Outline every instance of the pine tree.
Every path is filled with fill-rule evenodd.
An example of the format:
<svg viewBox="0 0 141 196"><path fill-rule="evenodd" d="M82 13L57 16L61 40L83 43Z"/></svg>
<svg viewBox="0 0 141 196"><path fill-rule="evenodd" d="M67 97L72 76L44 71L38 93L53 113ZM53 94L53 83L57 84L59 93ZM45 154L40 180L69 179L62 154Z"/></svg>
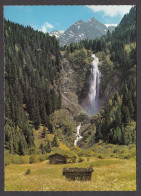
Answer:
<svg viewBox="0 0 141 196"><path fill-rule="evenodd" d="M122 115L120 107L118 107L116 114L116 125L121 128L122 126Z"/></svg>
<svg viewBox="0 0 141 196"><path fill-rule="evenodd" d="M46 138L45 137L47 133L46 127L44 125L43 130L41 136L42 138Z"/></svg>
<svg viewBox="0 0 141 196"><path fill-rule="evenodd" d="M41 148L41 153L44 154L45 154L45 149L42 143L41 143L39 147L40 150Z"/></svg>
<svg viewBox="0 0 141 196"><path fill-rule="evenodd" d="M52 142L52 147L59 147L59 142L57 136L55 135Z"/></svg>
<svg viewBox="0 0 141 196"><path fill-rule="evenodd" d="M116 130L117 132L117 142L118 144L122 144L122 139L121 136L122 138L121 134L121 130L118 126Z"/></svg>
<svg viewBox="0 0 141 196"><path fill-rule="evenodd" d="M51 151L51 145L50 141L46 144L45 149L45 151L48 153L52 152Z"/></svg>
<svg viewBox="0 0 141 196"><path fill-rule="evenodd" d="M128 125L130 122L130 116L128 107L123 105L122 110L122 119L124 126Z"/></svg>

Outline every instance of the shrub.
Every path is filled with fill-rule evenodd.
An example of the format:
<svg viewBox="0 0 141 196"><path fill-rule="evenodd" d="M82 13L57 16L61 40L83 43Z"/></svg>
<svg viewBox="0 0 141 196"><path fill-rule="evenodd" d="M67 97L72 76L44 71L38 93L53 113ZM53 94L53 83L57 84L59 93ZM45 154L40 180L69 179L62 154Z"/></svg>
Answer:
<svg viewBox="0 0 141 196"><path fill-rule="evenodd" d="M98 145L102 145L103 143L103 141L101 140L99 140Z"/></svg>
<svg viewBox="0 0 141 196"><path fill-rule="evenodd" d="M5 166L12 164L23 164L34 163L41 162L48 159L49 154L41 154L37 155L33 154L29 156L29 155L22 156L15 154L5 153Z"/></svg>
<svg viewBox="0 0 141 196"><path fill-rule="evenodd" d="M90 160L90 158L87 158L87 162L91 161Z"/></svg>
<svg viewBox="0 0 141 196"><path fill-rule="evenodd" d="M104 159L104 155L100 154L98 156L99 159Z"/></svg>
<svg viewBox="0 0 141 196"><path fill-rule="evenodd" d="M35 155L31 155L29 159L29 163L32 163L30 164L40 162L39 157L40 156Z"/></svg>
<svg viewBox="0 0 141 196"><path fill-rule="evenodd" d="M74 146L70 149L73 151L78 154L78 152L79 154L81 150L78 146Z"/></svg>
<svg viewBox="0 0 141 196"><path fill-rule="evenodd" d="M38 155L40 163L41 162L47 160L48 160L48 158L49 154L41 154L39 155Z"/></svg>
<svg viewBox="0 0 141 196"><path fill-rule="evenodd" d="M123 155L124 160L125 159L129 159L130 158L128 154L124 154L126 155Z"/></svg>
<svg viewBox="0 0 141 196"><path fill-rule="evenodd" d="M42 156L39 156L40 163L41 162L45 161L45 156L41 155Z"/></svg>
<svg viewBox="0 0 141 196"><path fill-rule="evenodd" d="M94 152L92 151L86 151L85 156L88 157L92 157L94 154Z"/></svg>
<svg viewBox="0 0 141 196"><path fill-rule="evenodd" d="M28 149L28 155L35 154L36 152L36 147L32 147Z"/></svg>
<svg viewBox="0 0 141 196"><path fill-rule="evenodd" d="M5 155L5 166L9 165L10 164L28 164L29 162L29 156L28 155L22 156L21 156L17 154L11 154L6 152Z"/></svg>
<svg viewBox="0 0 141 196"><path fill-rule="evenodd" d="M29 162L29 156L27 154L26 156L22 156L21 158L22 160L22 164L28 164Z"/></svg>
<svg viewBox="0 0 141 196"><path fill-rule="evenodd" d="M85 150L83 149L81 149L80 153L77 155L79 156L82 157L80 156L85 156Z"/></svg>
<svg viewBox="0 0 141 196"><path fill-rule="evenodd" d="M79 157L78 161L79 163L84 162L84 158L83 157Z"/></svg>
<svg viewBox="0 0 141 196"><path fill-rule="evenodd" d="M31 174L31 170L29 169L28 168L25 174L26 175L27 175Z"/></svg>
<svg viewBox="0 0 141 196"><path fill-rule="evenodd" d="M10 157L6 156L5 155L4 162L5 166L6 166L11 164L11 160Z"/></svg>

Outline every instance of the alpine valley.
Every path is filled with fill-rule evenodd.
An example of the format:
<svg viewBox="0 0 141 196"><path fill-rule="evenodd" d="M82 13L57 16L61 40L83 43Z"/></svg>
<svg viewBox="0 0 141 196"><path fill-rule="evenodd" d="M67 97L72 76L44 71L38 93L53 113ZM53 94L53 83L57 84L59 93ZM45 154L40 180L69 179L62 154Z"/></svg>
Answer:
<svg viewBox="0 0 141 196"><path fill-rule="evenodd" d="M10 164L36 163L47 160L50 154L55 153L65 154L69 159L69 163L74 162L85 162L86 159L95 157L99 159L103 159L109 157L108 159L136 159L136 8L132 7L129 13L124 16L117 27L107 27L94 18L89 19L87 22L80 20L71 26L64 32L54 31L49 34L34 30L30 27L25 27L10 21L4 20L4 49L5 81L5 165L10 168ZM7 184L7 189L11 190ZM56 191L61 189L52 189Z"/></svg>

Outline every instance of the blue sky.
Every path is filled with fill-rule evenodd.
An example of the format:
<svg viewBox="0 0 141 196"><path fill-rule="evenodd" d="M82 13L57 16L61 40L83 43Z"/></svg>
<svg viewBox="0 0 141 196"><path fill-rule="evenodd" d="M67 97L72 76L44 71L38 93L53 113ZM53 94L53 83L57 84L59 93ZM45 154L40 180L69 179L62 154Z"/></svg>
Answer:
<svg viewBox="0 0 141 196"><path fill-rule="evenodd" d="M66 29L77 21L81 19L81 20L86 21L91 18L93 17L101 22L101 23L106 24L119 24L120 21L124 15L124 14L128 13L131 7L131 6L128 5L124 6L101 6L97 5L99 6L4 6L4 17L9 20L23 25L26 26L30 26L34 28L35 30L39 30L44 32L49 32L55 30L66 30Z"/></svg>

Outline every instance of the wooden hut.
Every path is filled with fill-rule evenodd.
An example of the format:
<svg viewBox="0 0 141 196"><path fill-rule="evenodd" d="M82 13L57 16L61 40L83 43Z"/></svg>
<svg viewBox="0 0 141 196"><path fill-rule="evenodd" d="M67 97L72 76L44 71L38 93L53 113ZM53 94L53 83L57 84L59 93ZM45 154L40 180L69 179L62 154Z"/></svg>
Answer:
<svg viewBox="0 0 141 196"><path fill-rule="evenodd" d="M67 159L66 156L59 154L60 153L56 153L49 156L49 163L52 164L63 164L67 163Z"/></svg>
<svg viewBox="0 0 141 196"><path fill-rule="evenodd" d="M66 176L67 179L72 180L91 180L92 172L94 171L93 168L78 168L74 167L76 168L63 168L63 175Z"/></svg>

